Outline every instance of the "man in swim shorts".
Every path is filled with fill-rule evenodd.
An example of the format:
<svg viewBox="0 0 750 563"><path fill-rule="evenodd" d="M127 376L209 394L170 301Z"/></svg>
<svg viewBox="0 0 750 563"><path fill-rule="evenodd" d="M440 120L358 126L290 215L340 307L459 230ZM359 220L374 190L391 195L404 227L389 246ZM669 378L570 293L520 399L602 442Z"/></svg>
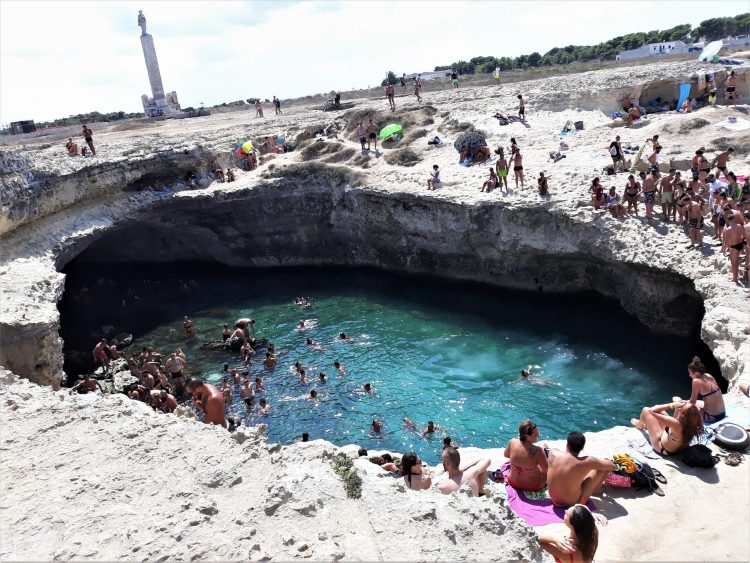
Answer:
<svg viewBox="0 0 750 563"><path fill-rule="evenodd" d="M726 93L725 98L728 106L730 101L736 104L737 95L736 90L737 80L736 75L734 70L732 70L729 75L726 81Z"/></svg>
<svg viewBox="0 0 750 563"><path fill-rule="evenodd" d="M435 486L442 494L450 494L459 490L463 485L468 484L474 497L482 494L488 479L487 469L490 467L490 460L486 458L477 460L463 467L460 467L460 455L457 449L453 447L448 447L443 450L442 457L443 466L446 472L446 478Z"/></svg>
<svg viewBox="0 0 750 563"><path fill-rule="evenodd" d="M567 508L576 504L585 504L591 495L599 491L608 473L615 470L616 466L611 460L579 455L585 445L585 436L579 432L571 432L567 439L566 452L553 449L549 449L547 480L550 498L556 507Z"/></svg>
<svg viewBox="0 0 750 563"><path fill-rule="evenodd" d="M92 352L94 359L95 363L99 364L105 371L109 363L109 356L107 353L107 348L108 348L106 339L102 338L100 342L95 346Z"/></svg>
<svg viewBox="0 0 750 563"><path fill-rule="evenodd" d="M658 193L656 182L659 174L657 170L652 170L650 174L647 174L643 181L643 188L642 192L644 197L644 201L646 209L646 216L649 221L653 218L653 208L655 197Z"/></svg>
<svg viewBox="0 0 750 563"><path fill-rule="evenodd" d="M395 90L393 84L388 83L385 88L385 92L391 111L394 111L396 108L394 98L395 94Z"/></svg>
<svg viewBox="0 0 750 563"><path fill-rule="evenodd" d="M519 106L518 113L519 117L523 123L525 120L525 103L522 97L523 96L519 94L517 97L519 101Z"/></svg>
<svg viewBox="0 0 750 563"><path fill-rule="evenodd" d="M726 227L723 232L722 239L722 254L726 255L728 250L730 259L732 276L731 281L737 284L739 273L739 265L741 253L746 250L748 244L745 227L740 221L735 220L735 216L733 211L730 207L729 210L724 212Z"/></svg>
<svg viewBox="0 0 750 563"><path fill-rule="evenodd" d="M661 197L662 215L664 221L668 221L671 215L674 220L675 211L673 182L675 178L676 169L670 169L669 174L661 179L660 184Z"/></svg>
<svg viewBox="0 0 750 563"><path fill-rule="evenodd" d="M81 394L85 394L91 392L95 392L98 387L101 392L104 393L104 390L98 380L92 377L88 376L82 376L83 378L75 385L69 390L71 394L75 391Z"/></svg>
<svg viewBox="0 0 750 563"><path fill-rule="evenodd" d="M700 196L689 187L688 192L691 196L691 200L688 206L688 213L689 235L691 243L690 249L695 245L695 247L700 248L702 244L703 215Z"/></svg>
<svg viewBox="0 0 750 563"><path fill-rule="evenodd" d="M508 188L507 182L508 168L508 164L504 156L504 152L502 146L497 150L499 150L499 158L496 162L495 166L498 179L498 187L502 188L503 184L507 192Z"/></svg>
<svg viewBox="0 0 750 563"><path fill-rule="evenodd" d="M228 426L225 415L225 403L223 394L219 389L197 377L192 377L187 383L185 387L187 392L191 394L193 398L193 404L198 410L205 412L204 421L207 424L215 424L228 429Z"/></svg>
<svg viewBox="0 0 750 563"><path fill-rule="evenodd" d="M458 72L454 69L453 69L450 76L451 80L451 82L456 90L458 87L459 82L458 78Z"/></svg>
<svg viewBox="0 0 750 563"><path fill-rule="evenodd" d="M716 156L712 162L712 166L714 166L724 175L725 179L728 179L727 174L727 163L730 157L734 151L733 147L729 147L724 151L720 153ZM720 174L716 173L716 179L718 180Z"/></svg>
<svg viewBox="0 0 750 563"><path fill-rule="evenodd" d="M378 127L374 124L372 119L370 119L367 128L367 135L368 133L367 142L367 149L369 152L371 142L374 142L374 148L377 153L377 139Z"/></svg>

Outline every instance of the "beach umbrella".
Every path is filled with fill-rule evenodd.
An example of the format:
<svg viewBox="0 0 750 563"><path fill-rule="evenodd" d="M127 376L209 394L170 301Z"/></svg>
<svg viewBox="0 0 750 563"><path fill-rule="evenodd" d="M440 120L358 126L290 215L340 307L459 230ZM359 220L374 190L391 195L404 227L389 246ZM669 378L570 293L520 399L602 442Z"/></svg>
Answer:
<svg viewBox="0 0 750 563"><path fill-rule="evenodd" d="M471 131L461 134L454 143L454 147L458 152L465 151L470 152L478 150L481 146L486 146L486 139L479 131Z"/></svg>
<svg viewBox="0 0 750 563"><path fill-rule="evenodd" d="M253 145L251 141L247 141L241 145L241 149L244 153L249 154L253 149Z"/></svg>
<svg viewBox="0 0 750 563"><path fill-rule="evenodd" d="M401 124L389 124L380 131L379 135L381 139L385 139L390 136L401 132L403 128Z"/></svg>
<svg viewBox="0 0 750 563"><path fill-rule="evenodd" d="M713 57L717 56L719 52L723 46L723 40L717 40L706 45L701 52L698 58L699 61L708 61L713 59Z"/></svg>

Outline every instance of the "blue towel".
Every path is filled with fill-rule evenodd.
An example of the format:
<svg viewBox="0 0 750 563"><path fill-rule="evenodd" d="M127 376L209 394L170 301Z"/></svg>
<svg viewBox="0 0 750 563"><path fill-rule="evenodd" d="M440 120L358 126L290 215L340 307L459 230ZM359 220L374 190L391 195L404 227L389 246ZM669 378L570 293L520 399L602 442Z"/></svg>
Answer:
<svg viewBox="0 0 750 563"><path fill-rule="evenodd" d="M750 425L750 409L742 404L730 404L726 406L726 417L719 421L711 424L705 424L706 428L714 429L726 422L731 422L744 428Z"/></svg>
<svg viewBox="0 0 750 563"><path fill-rule="evenodd" d="M689 95L690 89L690 83L683 83L679 85L680 90L680 94L676 109L675 111L677 112L681 109L683 104Z"/></svg>

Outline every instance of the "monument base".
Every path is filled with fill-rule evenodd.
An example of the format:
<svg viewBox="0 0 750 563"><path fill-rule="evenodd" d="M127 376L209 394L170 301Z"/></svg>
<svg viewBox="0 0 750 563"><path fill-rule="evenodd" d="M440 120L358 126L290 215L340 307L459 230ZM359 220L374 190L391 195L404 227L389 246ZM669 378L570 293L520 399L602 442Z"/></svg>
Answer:
<svg viewBox="0 0 750 563"><path fill-rule="evenodd" d="M145 94L141 96L145 117L158 117L163 116L167 117L181 115L183 113L177 100L176 92L173 91L166 94L166 98L160 98L154 99Z"/></svg>

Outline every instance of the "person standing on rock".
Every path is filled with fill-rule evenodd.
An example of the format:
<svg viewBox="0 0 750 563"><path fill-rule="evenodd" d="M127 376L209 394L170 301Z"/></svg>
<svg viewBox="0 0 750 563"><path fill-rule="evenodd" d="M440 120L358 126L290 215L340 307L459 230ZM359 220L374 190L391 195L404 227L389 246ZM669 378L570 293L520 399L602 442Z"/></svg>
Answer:
<svg viewBox="0 0 750 563"><path fill-rule="evenodd" d="M279 115L282 114L281 107L281 103L279 99L275 96L273 96L273 103L275 110L275 115Z"/></svg>
<svg viewBox="0 0 750 563"><path fill-rule="evenodd" d="M508 191L507 177L508 171L508 164L505 158L504 153L504 149L500 146L498 150L499 157L495 165L496 173L498 177L498 186L502 190L503 184L506 191Z"/></svg>
<svg viewBox="0 0 750 563"><path fill-rule="evenodd" d="M736 91L737 79L736 74L734 70L732 70L729 75L726 81L726 92L725 97L726 105L730 105L730 100L732 103L732 105L736 104L737 95Z"/></svg>
<svg viewBox="0 0 750 563"><path fill-rule="evenodd" d="M185 360L177 356L176 353L172 353L165 363L165 369L169 375L171 385L177 394L184 388L184 370L186 369L187 365Z"/></svg>
<svg viewBox="0 0 750 563"><path fill-rule="evenodd" d="M520 178L521 188L525 187L524 186L523 162L522 159L521 150L517 148L512 152L511 161L513 164L514 176L516 189L518 189L518 183Z"/></svg>
<svg viewBox="0 0 750 563"><path fill-rule="evenodd" d="M225 415L225 405L224 396L220 390L213 385L205 382L201 378L193 377L186 383L186 389L193 397L193 405L199 410L204 411L204 422L207 424L215 424L228 429L228 426Z"/></svg>
<svg viewBox="0 0 750 563"><path fill-rule="evenodd" d="M643 184L643 193L646 210L646 217L649 222L653 219L653 208L655 196L657 195L658 191L656 182L658 178L658 170L652 170L651 173L646 175Z"/></svg>
<svg viewBox="0 0 750 563"><path fill-rule="evenodd" d="M525 103L523 99L522 95L519 94L517 97L519 101L519 104L518 115L522 122L525 122Z"/></svg>
<svg viewBox="0 0 750 563"><path fill-rule="evenodd" d="M356 132L358 137L361 144L361 150L364 151L365 149L367 130L362 121L360 121L357 128Z"/></svg>
<svg viewBox="0 0 750 563"><path fill-rule="evenodd" d="M691 200L688 206L689 235L691 244L689 248L694 248L692 247L700 248L702 244L703 215L700 195L689 188L687 193L691 193Z"/></svg>
<svg viewBox="0 0 750 563"><path fill-rule="evenodd" d="M395 89L392 83L388 83L385 88L385 92L391 111L395 111L396 108L394 99L395 95Z"/></svg>
<svg viewBox="0 0 750 563"><path fill-rule="evenodd" d="M746 249L748 244L746 236L745 226L739 221L735 220L735 215L731 207L727 206L729 209L724 211L724 217L726 224L722 237L722 254L726 255L728 250L730 260L732 276L731 281L737 284L739 273L740 254Z"/></svg>
<svg viewBox="0 0 750 563"><path fill-rule="evenodd" d="M374 124L372 119L370 119L367 128L367 132L368 136L367 141L367 149L369 152L371 142L374 142L374 148L377 153L377 139L378 127Z"/></svg>
<svg viewBox="0 0 750 563"><path fill-rule="evenodd" d="M96 155L96 153L93 142L93 134L91 129L84 124L82 132L84 139L92 153L92 155Z"/></svg>
<svg viewBox="0 0 750 563"><path fill-rule="evenodd" d="M256 115L256 117L264 118L262 103L260 99L257 99L255 103Z"/></svg>
<svg viewBox="0 0 750 563"><path fill-rule="evenodd" d="M400 84L402 88L402 95L405 95L405 93L407 85L405 73L403 73L401 78L400 79Z"/></svg>
<svg viewBox="0 0 750 563"><path fill-rule="evenodd" d="M421 74L419 74L414 80L414 92L418 102L422 101L421 95L420 95L422 87L421 78Z"/></svg>
<svg viewBox="0 0 750 563"><path fill-rule="evenodd" d="M108 366L110 359L108 353L108 347L106 339L102 338L100 342L97 343L92 352L95 363L101 366L105 371Z"/></svg>

